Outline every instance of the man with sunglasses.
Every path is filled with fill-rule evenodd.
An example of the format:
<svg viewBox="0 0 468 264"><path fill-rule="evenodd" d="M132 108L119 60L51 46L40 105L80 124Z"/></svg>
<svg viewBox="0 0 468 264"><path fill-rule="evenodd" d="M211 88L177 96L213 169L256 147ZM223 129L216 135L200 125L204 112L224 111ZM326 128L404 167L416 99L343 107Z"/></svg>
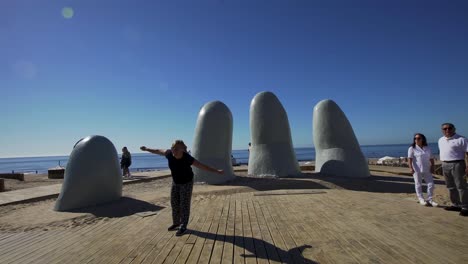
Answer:
<svg viewBox="0 0 468 264"><path fill-rule="evenodd" d="M438 143L440 154L440 159L442 162L442 167L443 173L449 193L452 204L451 206L444 208L449 211L460 211L460 216L468 216L468 196L467 183L465 177L468 173L468 164L465 160L465 156L468 156L468 140L464 137L455 133L456 129L454 125L450 123L445 123L441 127L444 136L439 139Z"/></svg>

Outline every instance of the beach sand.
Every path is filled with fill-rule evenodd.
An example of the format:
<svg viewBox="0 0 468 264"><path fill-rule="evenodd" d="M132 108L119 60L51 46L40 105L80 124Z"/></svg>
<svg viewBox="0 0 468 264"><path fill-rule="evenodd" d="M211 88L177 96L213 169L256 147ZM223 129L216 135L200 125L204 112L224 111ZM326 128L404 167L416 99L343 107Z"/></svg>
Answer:
<svg viewBox="0 0 468 264"><path fill-rule="evenodd" d="M15 179L4 179L5 185L5 191L11 191L16 190L36 187L63 183L63 179L49 179L47 174L25 174L24 177L24 181L20 181Z"/></svg>

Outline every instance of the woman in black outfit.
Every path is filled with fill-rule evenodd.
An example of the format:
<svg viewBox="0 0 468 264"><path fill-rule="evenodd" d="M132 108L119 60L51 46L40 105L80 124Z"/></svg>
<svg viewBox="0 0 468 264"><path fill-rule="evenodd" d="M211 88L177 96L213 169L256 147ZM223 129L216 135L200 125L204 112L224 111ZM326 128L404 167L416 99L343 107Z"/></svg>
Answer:
<svg viewBox="0 0 468 264"><path fill-rule="evenodd" d="M123 171L123 177L126 177L131 178L131 173L130 175L129 167L130 167L132 162L131 155L127 148L128 147L123 147L122 152L121 164L121 168Z"/></svg>
<svg viewBox="0 0 468 264"><path fill-rule="evenodd" d="M187 151L187 147L182 140L176 140L172 145L171 149L164 150L162 149L151 149L144 146L140 148L143 151L147 151L151 153L165 156L167 158L173 181L171 191L171 201L173 224L167 229L170 231L178 230L175 236L182 236L186 231L190 213L190 205L193 186L193 177L194 175L191 167L192 165L203 170L214 172L219 174L223 174L223 170L219 170L203 164L198 161L186 152Z"/></svg>

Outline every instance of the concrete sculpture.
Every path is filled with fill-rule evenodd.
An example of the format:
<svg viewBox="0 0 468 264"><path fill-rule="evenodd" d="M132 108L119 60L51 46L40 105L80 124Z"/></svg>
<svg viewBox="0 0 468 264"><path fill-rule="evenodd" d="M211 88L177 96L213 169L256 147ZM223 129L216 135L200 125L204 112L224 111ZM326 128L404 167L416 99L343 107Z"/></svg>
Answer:
<svg viewBox="0 0 468 264"><path fill-rule="evenodd" d="M232 146L233 120L231 112L225 104L219 101L214 101L206 104L201 108L198 117L193 145L193 157L201 162L210 166L224 170L224 174L220 175L193 167L196 182L204 182L210 184L217 184L226 182L235 178L233 171L231 158Z"/></svg>
<svg viewBox="0 0 468 264"><path fill-rule="evenodd" d="M89 136L76 143L67 163L64 180L61 191L54 208L57 211L63 211L90 206L117 200L122 196L122 178L117 151L111 141L102 136Z"/></svg>
<svg viewBox="0 0 468 264"><path fill-rule="evenodd" d="M287 114L277 97L272 92L260 92L255 96L251 102L250 111L251 147L249 155L248 174L259 177L287 177L296 176L301 174L300 170L293 147L290 129Z"/></svg>
<svg viewBox="0 0 468 264"><path fill-rule="evenodd" d="M322 100L314 107L313 116L313 139L315 147L316 156L315 167L315 171L328 175L348 177L366 177L370 176L368 165L354 133L351 125L343 112L335 102L331 100Z"/></svg>

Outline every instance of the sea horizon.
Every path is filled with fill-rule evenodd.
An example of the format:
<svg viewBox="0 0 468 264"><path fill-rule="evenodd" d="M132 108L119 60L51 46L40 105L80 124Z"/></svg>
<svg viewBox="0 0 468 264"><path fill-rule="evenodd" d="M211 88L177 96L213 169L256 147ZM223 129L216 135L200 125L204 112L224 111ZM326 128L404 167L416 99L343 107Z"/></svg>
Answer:
<svg viewBox="0 0 468 264"><path fill-rule="evenodd" d="M64 154L53 154L51 155L48 154L44 155L36 155L16 156L0 156L0 159L7 159L26 158L44 158L63 157L67 157L70 155ZM398 146L405 145L409 146L411 144L403 143L396 143L394 144L376 144L360 145L360 147L365 147L384 146ZM315 147L313 146L300 146L296 147L292 147L295 149L301 149L310 148L315 149ZM147 154L147 152L132 152L131 150L131 154ZM232 151L247 151L247 148L243 149L232 149ZM437 144L437 142L428 142L428 145L435 144ZM119 154L120 156L120 152L118 152Z"/></svg>

